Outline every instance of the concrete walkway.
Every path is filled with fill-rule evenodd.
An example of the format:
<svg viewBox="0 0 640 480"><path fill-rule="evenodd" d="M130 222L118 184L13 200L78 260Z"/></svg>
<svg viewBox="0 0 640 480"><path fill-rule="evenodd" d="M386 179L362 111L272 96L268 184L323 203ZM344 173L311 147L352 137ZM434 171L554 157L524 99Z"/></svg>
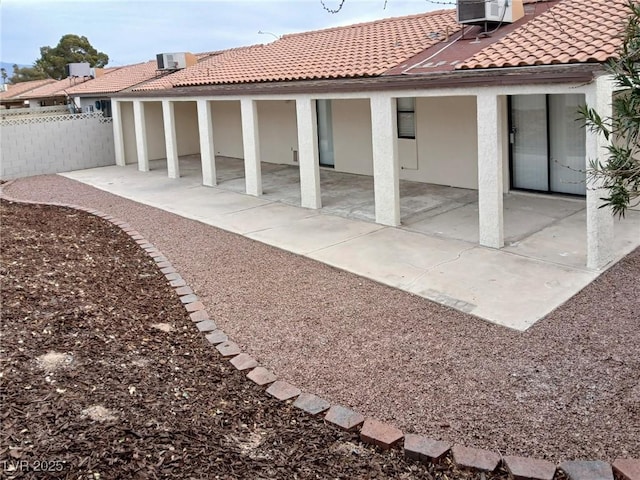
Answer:
<svg viewBox="0 0 640 480"><path fill-rule="evenodd" d="M586 269L586 231L583 202L531 196L509 195L505 200L505 230L508 243L504 249L496 250L477 245L477 202L455 202L465 196L449 188L449 203L432 203L437 196L425 194L421 200L432 207L403 212L403 227L393 228L341 215L340 209L308 210L288 204L286 199L266 191L260 199L237 192L240 180L227 172L227 180L218 187L203 187L197 171L181 168L183 177L169 180L164 169L158 168L149 172L138 172L135 165L125 167L112 166L61 174L67 177L123 197L239 234L299 254L461 310L495 323L523 331L579 291L601 273ZM630 212L626 220L616 223L616 259L621 258L640 244L640 212ZM290 170L264 164L262 181L271 185L291 176ZM366 205L352 215L372 208ZM331 172L334 180L343 174Z"/></svg>

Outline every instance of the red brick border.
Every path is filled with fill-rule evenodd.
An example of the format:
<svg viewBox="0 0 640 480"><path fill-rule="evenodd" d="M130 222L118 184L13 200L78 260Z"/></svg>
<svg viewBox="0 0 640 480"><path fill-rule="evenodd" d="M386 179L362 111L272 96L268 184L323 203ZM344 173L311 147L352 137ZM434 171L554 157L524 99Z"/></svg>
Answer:
<svg viewBox="0 0 640 480"><path fill-rule="evenodd" d="M313 394L303 393L295 386L281 380L251 357L241 351L238 345L229 339L222 330L217 330L214 321L210 319L205 306L198 298L165 256L129 224L95 209L71 204L19 200L5 195L4 188L15 182L11 180L0 185L0 199L16 203L64 207L83 211L104 219L128 234L135 243L149 255L175 292L191 319L199 330L219 352L221 356L229 358L232 364L240 370L252 368L247 378L260 386L269 386L265 393L284 403L297 397L297 406L312 415L327 412L324 421L339 428L360 432L361 441L386 449L398 446L402 443L405 457L423 462L433 463L450 454L458 467L479 471L491 471L501 465L509 471L511 477L520 480L535 480L550 479L560 471L573 480L589 480L598 475L613 479L614 470L623 480L640 480L640 459L617 458L613 465L600 461L566 461L557 466L547 461L523 457L504 457L496 452L456 445L452 448L446 443L409 433L405 433L393 426L371 418L361 421L362 415L339 405L331 405Z"/></svg>

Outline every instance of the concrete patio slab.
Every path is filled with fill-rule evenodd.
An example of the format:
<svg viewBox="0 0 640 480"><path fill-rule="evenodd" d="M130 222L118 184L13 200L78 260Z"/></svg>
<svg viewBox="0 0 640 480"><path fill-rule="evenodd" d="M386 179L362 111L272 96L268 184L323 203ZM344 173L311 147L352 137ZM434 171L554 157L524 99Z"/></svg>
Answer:
<svg viewBox="0 0 640 480"><path fill-rule="evenodd" d="M310 253L360 237L384 228L383 226L357 220L352 220L330 215L323 214L294 221L286 225L245 235L248 237L292 252L309 256Z"/></svg>
<svg viewBox="0 0 640 480"><path fill-rule="evenodd" d="M436 238L392 228L387 228L310 254L312 258L400 289L408 291L507 327L524 330L572 296L596 277L598 273L555 265L455 240Z"/></svg>
<svg viewBox="0 0 640 480"><path fill-rule="evenodd" d="M293 222L320 215L319 211L294 207L280 203L270 203L259 207L232 212L224 215L218 215L215 220L216 226L226 230L245 235L254 234L263 230L272 229L289 225Z"/></svg>
<svg viewBox="0 0 640 480"><path fill-rule="evenodd" d="M262 164L265 194L258 198L242 194L244 180L240 162L234 159L217 162L219 187L203 187L199 158L181 160L181 179L168 179L164 161L153 161L151 172L138 172L135 165L105 167L67 173L62 175L141 203L153 206L293 252L410 292L510 328L524 330L579 291L601 272L586 269L586 232L584 201L515 194L505 195L505 234L508 246L498 251L477 245L478 216L476 191L408 182L401 183L403 226L396 228L386 227L364 220L373 214L373 193L370 189L371 178L322 170L322 210L311 210L293 206L299 197L296 168ZM640 244L640 212L629 212L627 219L617 223L615 246L617 260Z"/></svg>

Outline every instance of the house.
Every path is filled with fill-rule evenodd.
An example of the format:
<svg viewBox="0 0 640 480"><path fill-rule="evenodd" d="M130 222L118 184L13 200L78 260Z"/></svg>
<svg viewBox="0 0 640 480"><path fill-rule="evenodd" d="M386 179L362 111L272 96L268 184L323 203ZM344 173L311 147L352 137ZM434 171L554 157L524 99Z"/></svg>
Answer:
<svg viewBox="0 0 640 480"><path fill-rule="evenodd" d="M26 82L22 82L14 84L5 84L3 89L0 93L0 108L6 109L15 108L21 108L28 106L28 102L20 98L21 95L43 86L55 83L57 81L53 79L45 79L41 80L35 80Z"/></svg>
<svg viewBox="0 0 640 480"><path fill-rule="evenodd" d="M247 195L262 195L262 164L270 163L299 166L301 207L321 208L321 168L373 177L376 223L393 226L401 225L399 181L406 180L478 190L479 244L497 249L504 246L504 193L520 190L585 197L586 206L587 267L600 269L612 259L613 217L608 209L601 209L603 192L595 184L587 185L584 171L589 159L604 158L605 141L576 123L577 107L586 103L606 117L610 114L614 87L602 64L616 53L627 12L625 0L525 0L473 2L458 0L458 8L284 36L274 42L211 55L195 65L179 70L163 81L145 83L111 97L116 161L120 166L136 162L140 171L148 171L152 160L166 158L168 177L180 177L180 156L199 154L204 185L217 185L216 155L243 159Z"/></svg>

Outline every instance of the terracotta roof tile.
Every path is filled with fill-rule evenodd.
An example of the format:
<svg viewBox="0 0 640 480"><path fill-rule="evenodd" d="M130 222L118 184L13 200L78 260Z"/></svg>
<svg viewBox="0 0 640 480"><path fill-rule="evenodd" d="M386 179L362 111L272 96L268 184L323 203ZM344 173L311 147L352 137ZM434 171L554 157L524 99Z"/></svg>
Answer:
<svg viewBox="0 0 640 480"><path fill-rule="evenodd" d="M144 91L165 89L173 87L191 76L193 71L201 68L207 70L211 69L223 62L236 56L243 51L257 47L253 46L233 48L232 49L208 52L197 54L199 59L199 63L190 67L167 75L144 82L135 86L130 89L132 91Z"/></svg>
<svg viewBox="0 0 640 480"><path fill-rule="evenodd" d="M157 62L154 60L147 62L120 67L109 73L102 76L67 89L67 94L76 96L95 94L105 94L118 92L158 76L157 67Z"/></svg>
<svg viewBox="0 0 640 480"><path fill-rule="evenodd" d="M257 46L243 50L234 55L203 62L186 70L182 79L173 86L296 80L331 78L362 77L379 75L401 62L440 41L440 36L433 33L456 32L461 26L456 22L454 10L446 10L327 29L284 36L269 44Z"/></svg>
<svg viewBox="0 0 640 480"><path fill-rule="evenodd" d="M25 99L31 99L52 97L65 95L64 90L75 85L68 79L63 80L56 80L43 86L31 90L18 96L18 98Z"/></svg>
<svg viewBox="0 0 640 480"><path fill-rule="evenodd" d="M604 62L613 56L621 43L620 35L624 21L628 13L627 0L564 0L533 19L517 30L482 50L458 66L457 69L491 68L577 63Z"/></svg>
<svg viewBox="0 0 640 480"><path fill-rule="evenodd" d="M17 97L18 96L29 91L48 84L56 82L56 80L52 79L44 79L42 80L37 80L12 84L7 84L7 91L0 92L0 99L5 100Z"/></svg>

